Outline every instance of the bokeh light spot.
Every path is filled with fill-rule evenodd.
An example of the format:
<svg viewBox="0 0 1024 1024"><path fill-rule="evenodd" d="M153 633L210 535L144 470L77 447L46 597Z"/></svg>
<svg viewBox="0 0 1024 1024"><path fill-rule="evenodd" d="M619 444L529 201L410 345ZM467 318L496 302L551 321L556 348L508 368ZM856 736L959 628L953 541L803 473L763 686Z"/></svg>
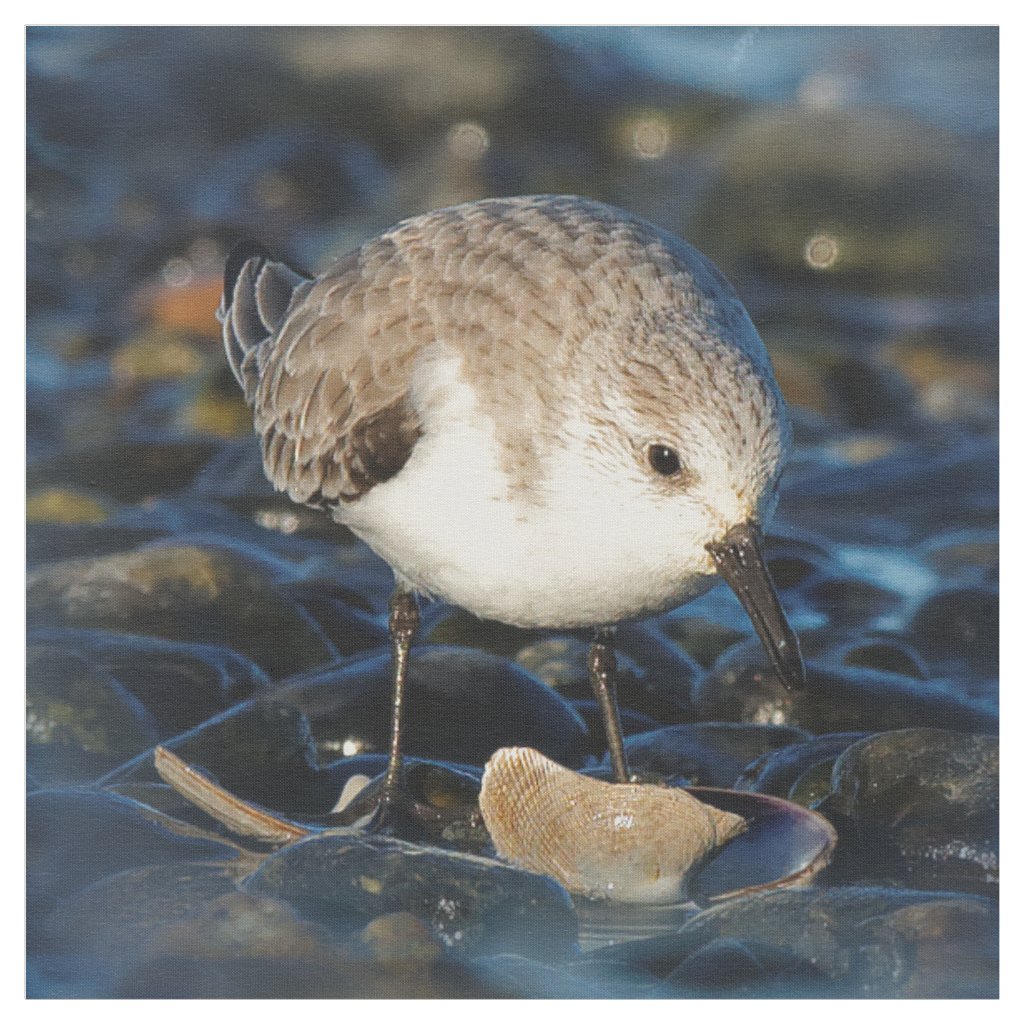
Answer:
<svg viewBox="0 0 1024 1024"><path fill-rule="evenodd" d="M806 243L804 249L804 259L808 266L816 270L823 270L831 268L835 263L839 254L839 248L838 241L833 236L825 234L819 234L810 238Z"/></svg>

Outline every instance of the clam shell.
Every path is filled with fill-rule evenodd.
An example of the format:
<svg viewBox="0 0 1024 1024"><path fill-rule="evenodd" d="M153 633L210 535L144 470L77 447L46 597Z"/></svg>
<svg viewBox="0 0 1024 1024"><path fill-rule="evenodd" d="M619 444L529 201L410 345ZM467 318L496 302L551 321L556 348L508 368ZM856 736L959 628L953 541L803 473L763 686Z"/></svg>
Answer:
<svg viewBox="0 0 1024 1024"><path fill-rule="evenodd" d="M523 868L553 877L571 892L635 903L673 903L681 899L683 882L690 870L719 846L740 833L746 827L744 818L703 803L680 789L646 785L608 783L570 771L530 748L503 748L493 755L485 768L479 802L487 829L499 855Z"/></svg>

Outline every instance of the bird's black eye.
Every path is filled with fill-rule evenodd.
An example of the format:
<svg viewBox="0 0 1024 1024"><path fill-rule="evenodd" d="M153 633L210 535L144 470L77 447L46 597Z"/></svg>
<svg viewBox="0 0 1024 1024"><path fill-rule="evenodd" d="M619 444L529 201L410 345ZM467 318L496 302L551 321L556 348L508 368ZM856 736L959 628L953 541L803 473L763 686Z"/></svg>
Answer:
<svg viewBox="0 0 1024 1024"><path fill-rule="evenodd" d="M649 464L659 474L665 476L672 476L680 472L681 466L678 453L674 449L662 444L651 444L647 452Z"/></svg>

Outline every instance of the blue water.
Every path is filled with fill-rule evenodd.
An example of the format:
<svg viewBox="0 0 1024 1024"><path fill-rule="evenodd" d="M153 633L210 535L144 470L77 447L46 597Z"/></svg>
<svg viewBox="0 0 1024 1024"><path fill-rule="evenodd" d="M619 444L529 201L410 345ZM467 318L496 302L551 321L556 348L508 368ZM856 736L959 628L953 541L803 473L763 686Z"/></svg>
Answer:
<svg viewBox="0 0 1024 1024"><path fill-rule="evenodd" d="M901 107L934 124L965 134L992 132L998 127L998 29L993 27L807 27L803 26L745 27L634 27L590 26L547 29L548 34L597 62L607 54L665 80L747 100L784 103L833 96L842 105Z"/></svg>

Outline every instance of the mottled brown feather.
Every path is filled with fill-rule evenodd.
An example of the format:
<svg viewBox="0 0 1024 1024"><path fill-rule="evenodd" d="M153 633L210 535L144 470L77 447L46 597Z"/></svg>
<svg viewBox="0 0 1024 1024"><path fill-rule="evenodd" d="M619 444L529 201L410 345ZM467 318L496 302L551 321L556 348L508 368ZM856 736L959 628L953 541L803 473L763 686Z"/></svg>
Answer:
<svg viewBox="0 0 1024 1024"><path fill-rule="evenodd" d="M434 212L401 223L342 258L315 281L298 283L284 318L268 338L244 337L261 324L254 300L241 301L243 287L254 288L257 266L246 266L225 320L225 343L245 387L263 443L266 470L274 485L297 501L327 505L353 501L402 469L424 429L408 393L418 356L439 342L459 355L464 376L473 380L478 409L494 421L500 456L511 485L526 495L542 474L540 450L561 428L562 393L568 381L593 398L595 416L602 416L602 393L620 390L655 418L681 403L678 380L687 378L694 351L715 347L703 341L729 331L736 339L729 366L716 367L710 389L732 398L743 380L757 379L763 354L750 326L750 349L743 350L745 314L731 289L696 250L622 211L576 197L538 196L477 202ZM262 309L267 313L280 310L283 275L261 281ZM652 373L637 374L635 359L640 354Z"/></svg>

